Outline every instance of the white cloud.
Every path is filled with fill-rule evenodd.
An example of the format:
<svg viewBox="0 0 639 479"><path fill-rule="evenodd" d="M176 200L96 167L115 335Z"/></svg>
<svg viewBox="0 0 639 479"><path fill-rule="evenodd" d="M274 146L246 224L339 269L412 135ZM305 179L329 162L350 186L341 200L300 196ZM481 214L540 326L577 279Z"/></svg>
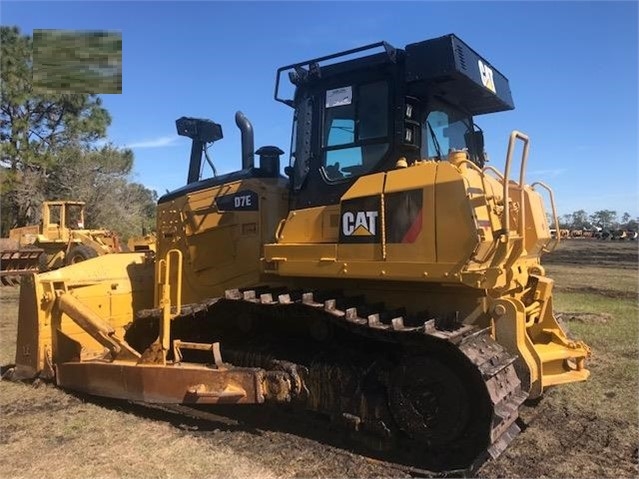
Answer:
<svg viewBox="0 0 639 479"><path fill-rule="evenodd" d="M140 148L156 148L169 146L173 146L178 139L178 137L174 135L164 136L152 139L135 142L125 145L128 148L133 148L131 149Z"/></svg>

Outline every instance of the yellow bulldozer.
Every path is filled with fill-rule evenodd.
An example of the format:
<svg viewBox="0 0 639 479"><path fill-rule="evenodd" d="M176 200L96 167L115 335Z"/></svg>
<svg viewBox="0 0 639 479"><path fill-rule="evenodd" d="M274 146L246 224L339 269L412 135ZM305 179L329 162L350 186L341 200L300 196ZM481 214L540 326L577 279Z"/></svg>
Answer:
<svg viewBox="0 0 639 479"><path fill-rule="evenodd" d="M13 285L19 283L21 276L38 271L42 272L62 267L102 255L121 251L118 238L114 232L104 229L85 229L85 201L43 201L40 224L15 228L9 231L9 238L3 239L0 251L0 277L4 285Z"/></svg>
<svg viewBox="0 0 639 479"><path fill-rule="evenodd" d="M546 184L525 182L530 138L517 130L510 135L503 172L486 165L483 134L475 122L476 116L514 109L508 79L454 34L398 47L382 42L278 68L274 98L294 110L290 163L280 175L280 149L269 145L254 151L252 125L240 111L234 118L243 135L241 170L202 179L202 152L223 136L221 126L210 120L186 117L176 120L177 133L193 140L186 184L158 199L156 255L140 252L105 255L25 279L21 287L15 378L51 377L60 387L93 395L147 402L201 405L283 403L290 408L321 413L353 436L398 461L437 472L471 468L504 450L520 430L516 422L521 404L554 386L588 379L588 346L567 336L553 314L553 281L546 276L539 259L560 240L551 238L544 202L549 198L557 231L553 193ZM287 73L295 94L281 95L281 75Z"/></svg>

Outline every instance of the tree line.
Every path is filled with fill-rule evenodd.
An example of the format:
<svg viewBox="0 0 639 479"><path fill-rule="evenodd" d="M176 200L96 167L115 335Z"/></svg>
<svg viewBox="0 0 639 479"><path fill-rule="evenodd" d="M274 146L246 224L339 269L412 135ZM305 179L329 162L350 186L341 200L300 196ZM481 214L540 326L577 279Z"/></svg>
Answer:
<svg viewBox="0 0 639 479"><path fill-rule="evenodd" d="M33 41L29 35L23 35L17 27L1 26L0 31L0 73L2 85L0 96L0 232L3 237L8 236L9 229L40 222L41 201L66 199L86 202L86 228L104 227L114 230L125 240L131 235L140 234L143 228L154 228L156 192L129 180L134 158L132 150L119 148L107 141L106 131L111 122L110 114L102 105L102 100L95 94L44 91L33 87Z"/></svg>
<svg viewBox="0 0 639 479"><path fill-rule="evenodd" d="M619 217L617 211L611 210L601 210L597 211L592 214L588 214L585 210L581 209L569 214L562 215L559 219L560 228L574 230L591 230L597 228L604 230L618 230L622 229L638 231L639 218L633 218L629 213L625 212Z"/></svg>

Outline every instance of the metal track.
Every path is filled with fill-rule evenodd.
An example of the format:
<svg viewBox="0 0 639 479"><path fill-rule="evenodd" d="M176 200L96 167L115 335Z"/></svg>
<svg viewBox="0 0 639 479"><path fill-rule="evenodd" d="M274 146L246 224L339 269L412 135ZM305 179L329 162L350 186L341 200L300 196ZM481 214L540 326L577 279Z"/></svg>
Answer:
<svg viewBox="0 0 639 479"><path fill-rule="evenodd" d="M293 400L303 408L326 413L374 448L399 453L400 461L414 465L416 471L437 470L474 471L488 456L495 458L506 448L519 431L516 421L520 405L526 399L513 365L514 358L492 339L489 330L458 323L454 314L447 318L404 314L367 303L362 297L346 297L340 292L295 291L265 287L245 290L227 290L224 298L213 298L197 304L184 305L172 324L172 339L207 341L220 341L224 360L236 366L271 367L277 363L285 364L298 377L300 394ZM157 332L161 310L141 310L127 333L127 341L137 348L144 348Z"/></svg>

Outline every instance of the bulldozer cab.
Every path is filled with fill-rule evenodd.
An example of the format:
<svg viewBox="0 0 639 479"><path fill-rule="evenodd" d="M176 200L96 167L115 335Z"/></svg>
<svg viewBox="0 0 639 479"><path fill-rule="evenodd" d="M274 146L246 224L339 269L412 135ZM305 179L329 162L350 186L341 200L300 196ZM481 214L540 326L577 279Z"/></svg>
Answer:
<svg viewBox="0 0 639 479"><path fill-rule="evenodd" d="M507 79L454 34L408 45L402 50L383 42L278 68L274 99L295 108L290 168L286 171L291 178L295 208L336 204L359 177L396 168L400 158L410 164L420 159L443 160L454 150L466 150L471 160L480 167L484 166L483 135L474 123L472 116L513 109L513 103ZM279 97L281 74L286 72L295 88L293 99ZM331 61L375 49L384 51L336 63Z"/></svg>
<svg viewBox="0 0 639 479"><path fill-rule="evenodd" d="M43 202L42 209L42 234L50 240L68 241L71 230L84 229L84 209L85 203L76 201L50 201L48 202Z"/></svg>

